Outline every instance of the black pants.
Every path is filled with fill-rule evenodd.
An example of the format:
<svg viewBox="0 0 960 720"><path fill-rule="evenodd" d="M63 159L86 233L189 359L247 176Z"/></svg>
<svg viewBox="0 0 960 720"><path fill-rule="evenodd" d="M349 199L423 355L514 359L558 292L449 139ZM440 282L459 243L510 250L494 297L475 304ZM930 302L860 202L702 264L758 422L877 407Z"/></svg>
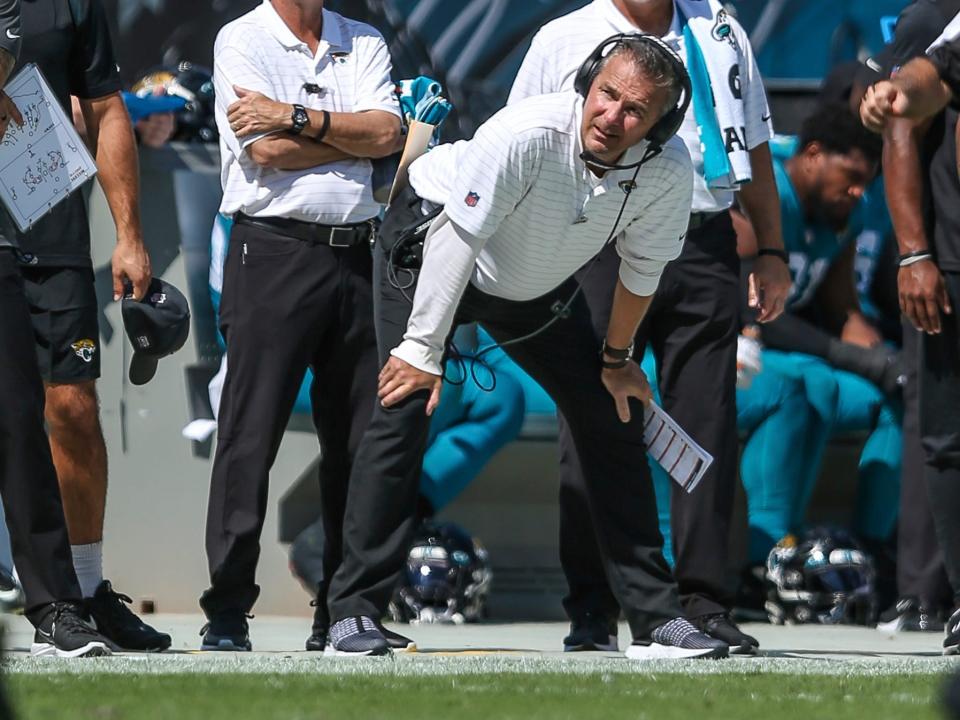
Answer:
<svg viewBox="0 0 960 720"><path fill-rule="evenodd" d="M9 248L0 250L0 343L4 356L0 379L0 490L12 547L13 558L25 592L28 615L36 624L48 604L56 600L79 600L81 595L74 571L57 478L44 428L44 390L38 367L33 331L22 279L14 254Z"/></svg>
<svg viewBox="0 0 960 720"><path fill-rule="evenodd" d="M897 556L897 588L899 597L916 597L924 607L934 611L952 605L952 593L944 568L925 482L925 460L920 436L918 371L921 334L907 321L903 321L903 356L908 380L904 388L903 453Z"/></svg>
<svg viewBox="0 0 960 720"><path fill-rule="evenodd" d="M925 474L934 523L948 577L956 600L960 605L960 472L960 313L960 273L944 273L951 304L954 309L953 315L941 315L942 331L939 335L923 335L921 339L919 379L920 436L926 463Z"/></svg>
<svg viewBox="0 0 960 720"><path fill-rule="evenodd" d="M505 349L511 357L546 389L567 416L571 435L584 465L585 504L582 508L599 528L600 561L636 638L648 638L653 628L681 614L675 585L661 552L662 538L658 530L655 499L642 440L642 409L636 404L632 423L620 423L613 399L601 383L598 347L586 304L582 299L573 305L571 317L557 322L539 336ZM330 613L335 620L355 615L380 616L385 610L400 574L412 535L422 458L427 439L429 419L425 416L426 392L417 393L388 410L376 404L370 426L361 443L351 477L344 529L344 559L330 586ZM401 228L416 222L420 205L410 191L395 201L386 217L375 259L376 322L382 363L401 341L412 306L385 272L388 251ZM477 321L500 343L531 333L552 319L551 303L570 296L575 285L569 281L549 294L528 302L515 302L488 296L469 286L458 308L457 323ZM416 273L401 276L399 284L416 281ZM405 292L412 296L413 285Z"/></svg>
<svg viewBox="0 0 960 720"><path fill-rule="evenodd" d="M342 519L352 458L370 416L376 390L377 362L372 302L370 249L368 244L340 249L283 237L239 223L234 224L225 267L220 326L227 343L227 370L219 419L219 439L212 473L206 539L211 585L200 600L207 615L223 610L248 612L259 595L254 575L260 552L259 540L266 512L268 477L307 367L315 372L311 393L314 418L321 447L320 478L323 519L326 531L324 562L328 578L340 563ZM323 600L327 588L320 587L317 595Z"/></svg>
<svg viewBox="0 0 960 720"><path fill-rule="evenodd" d="M727 574L728 544L736 480L737 446L735 383L736 379L736 340L738 332L739 263L730 215L726 212L689 233L681 256L667 266L654 300L638 334L636 350L639 359L647 342L656 357L662 406L715 460L695 492L688 494L674 484L671 489L671 517L676 577L684 610L690 617L724 611L728 600ZM588 613L616 616L619 609L598 560L597 526L593 518L584 512L584 465L571 438L569 417L560 410L560 537L561 561L571 590L563 605L572 619ZM592 314L596 336L602 338L606 332L619 263L614 247L607 248L595 268L584 277L584 293Z"/></svg>

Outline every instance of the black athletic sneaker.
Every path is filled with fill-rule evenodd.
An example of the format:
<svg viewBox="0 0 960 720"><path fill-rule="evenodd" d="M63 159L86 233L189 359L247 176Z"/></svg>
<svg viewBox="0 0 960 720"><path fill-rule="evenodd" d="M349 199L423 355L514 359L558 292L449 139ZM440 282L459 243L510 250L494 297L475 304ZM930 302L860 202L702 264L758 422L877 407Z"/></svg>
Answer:
<svg viewBox="0 0 960 720"><path fill-rule="evenodd" d="M876 628L882 632L892 633L903 632L944 632L944 622L939 613L923 607L916 598L902 598L891 608L880 616Z"/></svg>
<svg viewBox="0 0 960 720"><path fill-rule="evenodd" d="M956 655L960 654L960 609L954 611L946 624L946 635L944 640L942 653L945 655Z"/></svg>
<svg viewBox="0 0 960 720"><path fill-rule="evenodd" d="M113 590L110 580L103 580L96 589L93 597L84 600L84 609L89 617L93 620L98 631L109 638L119 647L125 650L143 652L156 652L165 650L171 646L171 635L159 632L145 623L126 606L132 602L130 597Z"/></svg>
<svg viewBox="0 0 960 720"><path fill-rule="evenodd" d="M110 656L116 648L109 639L100 634L86 623L81 617L79 605L71 602L56 602L52 610L36 629L33 643L31 647L31 655L38 657L56 657L65 658Z"/></svg>
<svg viewBox="0 0 960 720"><path fill-rule="evenodd" d="M616 620L610 620L604 617L588 613L585 616L572 620L569 635L563 639L564 652L599 651L616 652L618 648L618 629Z"/></svg>
<svg viewBox="0 0 960 720"><path fill-rule="evenodd" d="M329 655L358 657L363 656L378 656L391 654L392 650L388 641L372 618L365 616L357 616L342 619L331 626L325 654Z"/></svg>
<svg viewBox="0 0 960 720"><path fill-rule="evenodd" d="M708 658L717 659L728 657L729 647L726 643L701 632L684 618L674 618L653 630L650 641L635 640L625 653L627 658L639 660Z"/></svg>
<svg viewBox="0 0 960 720"><path fill-rule="evenodd" d="M755 638L742 632L736 624L726 614L719 613L700 616L691 619L691 623L702 632L727 644L732 655L756 655L759 650L759 641Z"/></svg>
<svg viewBox="0 0 960 720"><path fill-rule="evenodd" d="M319 652L324 651L327 643L328 629L329 623L325 609L320 607L316 598L310 602L310 606L315 608L314 613L314 618L310 635L305 644L306 651Z"/></svg>
<svg viewBox="0 0 960 720"><path fill-rule="evenodd" d="M213 615L200 631L202 637L201 650L208 651L224 651L231 652L252 650L252 646L249 636L249 627L247 621L254 616L238 611L225 611Z"/></svg>
<svg viewBox="0 0 960 720"><path fill-rule="evenodd" d="M392 650L415 652L417 649L416 643L412 639L384 627L381 622L376 622L376 625Z"/></svg>

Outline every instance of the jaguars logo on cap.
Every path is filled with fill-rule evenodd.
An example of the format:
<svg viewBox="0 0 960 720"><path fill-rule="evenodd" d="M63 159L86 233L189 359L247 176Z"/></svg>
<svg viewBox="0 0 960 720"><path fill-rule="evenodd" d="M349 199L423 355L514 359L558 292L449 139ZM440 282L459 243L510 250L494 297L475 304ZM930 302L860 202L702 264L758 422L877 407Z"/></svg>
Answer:
<svg viewBox="0 0 960 720"><path fill-rule="evenodd" d="M96 343L89 339L81 339L71 344L71 347L75 354L82 360L87 363L92 362L97 349Z"/></svg>

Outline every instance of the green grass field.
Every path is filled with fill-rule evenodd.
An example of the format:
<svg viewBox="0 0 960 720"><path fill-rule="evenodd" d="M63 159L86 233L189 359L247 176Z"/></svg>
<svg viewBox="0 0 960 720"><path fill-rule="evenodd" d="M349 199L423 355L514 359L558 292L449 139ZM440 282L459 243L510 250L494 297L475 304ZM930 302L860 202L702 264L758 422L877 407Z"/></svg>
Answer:
<svg viewBox="0 0 960 720"><path fill-rule="evenodd" d="M139 720L195 718L206 720L352 720L407 720L472 720L479 717L512 720L610 718L653 719L818 720L909 718L913 720L942 717L937 703L944 677L937 675L716 674L712 675L650 674L595 673L507 673L442 675L350 675L267 674L259 675L200 674L161 675L85 673L81 674L9 674L6 682L20 720L68 718L72 720Z"/></svg>

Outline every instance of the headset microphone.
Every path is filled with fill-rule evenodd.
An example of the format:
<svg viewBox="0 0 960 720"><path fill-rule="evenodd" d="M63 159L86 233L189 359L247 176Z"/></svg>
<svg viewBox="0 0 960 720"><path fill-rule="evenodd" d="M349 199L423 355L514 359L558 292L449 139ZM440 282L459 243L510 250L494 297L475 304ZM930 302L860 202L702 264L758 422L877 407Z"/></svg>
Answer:
<svg viewBox="0 0 960 720"><path fill-rule="evenodd" d="M580 154L580 159L590 166L599 170L606 172L627 170L631 170L639 167L649 159L646 155L639 161L625 165L605 163L596 156L588 151L585 151Z"/></svg>

